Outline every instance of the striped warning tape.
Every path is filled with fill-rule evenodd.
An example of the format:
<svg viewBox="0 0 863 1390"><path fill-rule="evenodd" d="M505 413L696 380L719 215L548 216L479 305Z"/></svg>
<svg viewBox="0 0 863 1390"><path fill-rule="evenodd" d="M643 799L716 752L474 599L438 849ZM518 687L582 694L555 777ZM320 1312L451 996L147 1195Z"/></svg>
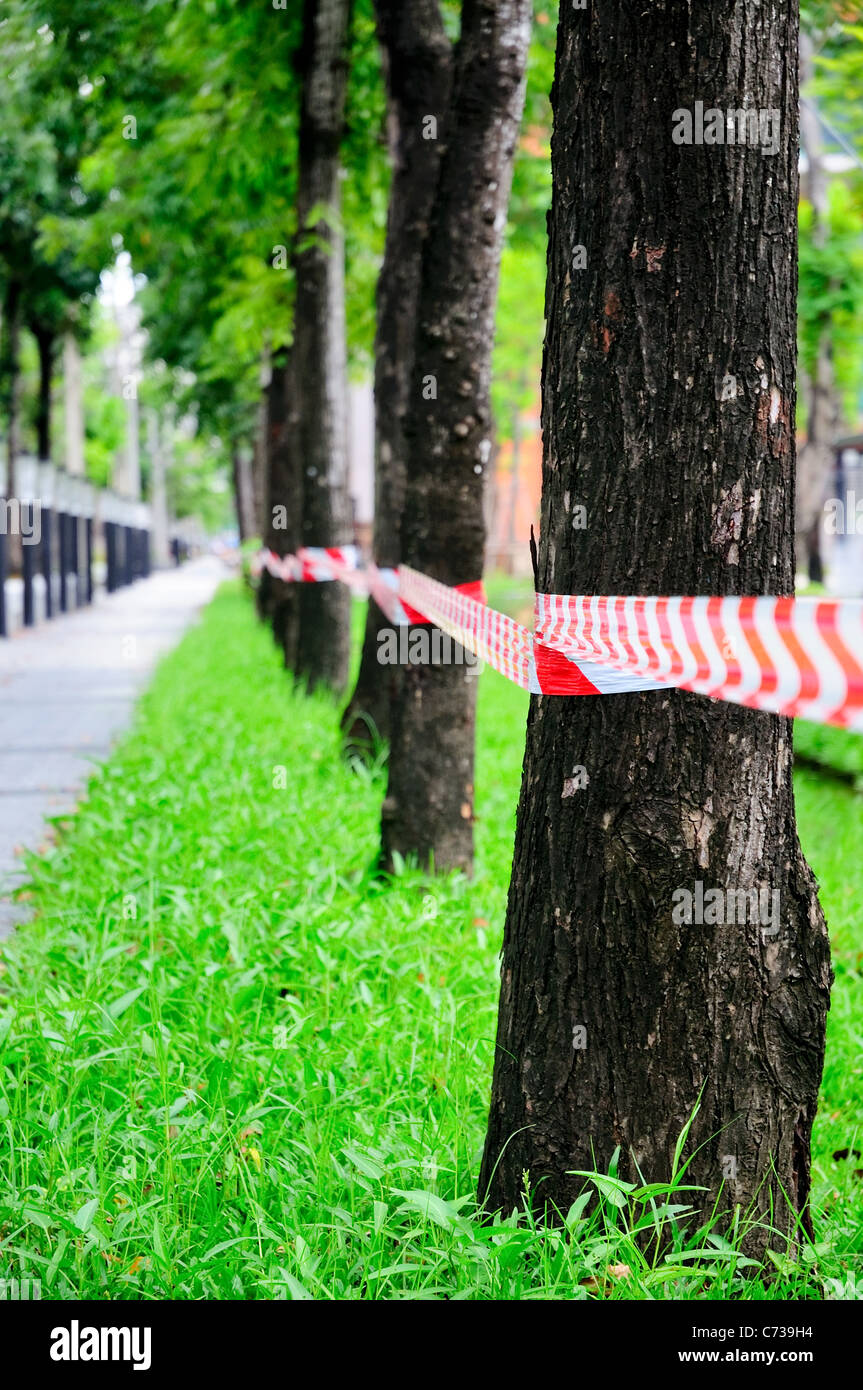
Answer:
<svg viewBox="0 0 863 1390"><path fill-rule="evenodd" d="M530 674L533 644L532 632L517 621L488 607L480 597L446 586L406 566L401 566L398 571L400 592L413 607L495 669L524 688L531 689Z"/></svg>
<svg viewBox="0 0 863 1390"><path fill-rule="evenodd" d="M615 674L646 682L638 688L678 687L746 706L863 730L863 601L782 597L662 598L536 595L535 634L539 651L544 647L555 655L547 673L552 686L561 670L560 659L576 666L600 694L609 692L608 677ZM540 687L549 690L540 672Z"/></svg>
<svg viewBox="0 0 863 1390"><path fill-rule="evenodd" d="M320 582L338 579L350 584L354 583L354 577L361 577L359 548L355 544L342 547L316 547L302 548L294 555L279 556L269 549L265 549L252 558L251 571L256 579L265 570L274 577L285 582Z"/></svg>
<svg viewBox="0 0 863 1390"><path fill-rule="evenodd" d="M583 695L680 688L757 709L863 731L863 600L796 599L791 597L669 597L536 595L533 631L485 604L481 583L449 587L410 568L359 570L355 546L337 550L308 550L276 562L281 576L304 580L341 578L358 592L370 593L393 624L433 622L482 660L533 694ZM261 568L271 568L270 551L257 559Z"/></svg>

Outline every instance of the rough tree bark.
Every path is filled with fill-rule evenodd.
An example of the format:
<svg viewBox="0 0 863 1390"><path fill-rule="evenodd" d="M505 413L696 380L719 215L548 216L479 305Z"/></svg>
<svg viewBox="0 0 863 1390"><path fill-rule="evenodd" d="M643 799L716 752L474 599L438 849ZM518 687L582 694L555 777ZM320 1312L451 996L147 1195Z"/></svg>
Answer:
<svg viewBox="0 0 863 1390"><path fill-rule="evenodd" d="M269 392L274 368L269 343L266 342L261 353L259 371L259 382L260 392L256 408L250 467L253 525L252 536L265 536L269 522L268 507L269 500L270 466L268 451L268 428Z"/></svg>
<svg viewBox="0 0 863 1390"><path fill-rule="evenodd" d="M274 354L271 377L267 389L266 426L266 446L270 504L264 535L265 545L279 556L295 553L302 543L301 517L303 487L299 405L295 384L295 360L290 352L281 351ZM259 599L260 611L269 618L276 642L283 650L286 669L296 670L300 595L297 583L285 583L265 573L261 577Z"/></svg>
<svg viewBox="0 0 863 1390"><path fill-rule="evenodd" d="M492 445L489 375L501 243L524 92L524 72L532 12L529 0L464 0L451 103L447 118L439 183L423 254L416 346L405 425L406 493L402 529L402 561L452 586L481 578L484 540L483 488ZM402 675L393 707L388 789L382 812L383 863L396 852L434 862L437 869L472 868L473 781L476 683L464 665L409 666Z"/></svg>
<svg viewBox="0 0 863 1390"><path fill-rule="evenodd" d="M340 546L353 539L347 491L347 386L343 236L340 226L340 147L344 124L350 0L305 0L304 36L298 63L302 83L298 178L298 237L294 260L296 276L295 323L291 368L296 381L302 472L302 543L307 546ZM342 691L347 681L349 657L350 594L344 584L327 582L299 585L295 672L311 689L320 684Z"/></svg>
<svg viewBox="0 0 863 1390"><path fill-rule="evenodd" d="M822 1065L830 980L829 945L813 879L799 848L794 815L790 721L675 691L588 698L532 698L503 952L501 1000L490 1117L479 1191L491 1211L519 1206L527 1170L535 1203L566 1210L584 1184L570 1170L603 1168L620 1145L622 1178L668 1179L677 1137L702 1097L687 1147L688 1179L708 1190L686 1195L700 1213L740 1206L788 1230L808 1206L811 1132ZM538 583L544 591L589 594L778 594L793 589L797 122L797 7L782 0L738 0L722 11L666 0L637 13L621 0L583 11L562 6L554 92L553 180L543 395L544 469ZM699 100L708 108L779 108L779 150L672 143L672 113ZM671 895L700 881L705 887L779 890L778 927L674 925ZM571 507L588 506L588 530L572 529ZM574 269L575 246L586 247L587 269ZM585 768L589 784L573 791L576 766ZM768 1238L754 1232L749 1246L760 1250Z"/></svg>
<svg viewBox="0 0 863 1390"><path fill-rule="evenodd" d="M375 347L375 509L373 547L375 563L381 568L398 566L400 558L400 525L404 497L405 451L403 429L413 363L422 253L438 178L442 144L438 130L444 123L451 89L452 47L443 27L438 0L376 0L377 31L386 75L388 98L388 137L393 168L384 259L377 287L377 321ZM375 738L388 739L396 669L378 663L378 632L388 621L373 599L369 600L358 681L341 721L349 751L369 749Z"/></svg>

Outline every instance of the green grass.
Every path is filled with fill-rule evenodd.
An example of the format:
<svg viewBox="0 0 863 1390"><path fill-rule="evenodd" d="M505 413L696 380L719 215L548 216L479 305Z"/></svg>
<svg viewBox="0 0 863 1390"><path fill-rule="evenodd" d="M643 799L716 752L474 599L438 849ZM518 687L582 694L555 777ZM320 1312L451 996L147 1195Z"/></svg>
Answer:
<svg viewBox="0 0 863 1390"><path fill-rule="evenodd" d="M412 868L384 883L375 874L381 771L352 771L341 759L334 705L294 693L238 585L230 585L160 668L127 739L93 781L85 802L46 858L31 860L33 921L4 946L0 972L0 1275L41 1279L43 1298L760 1298L846 1296L861 1253L861 1160L833 1160L832 1151L861 1144L862 797L806 774L797 783L803 844L819 876L835 942L837 976L821 1111L816 1126L814 1188L817 1246L793 1266L777 1254L778 1276L766 1286L719 1229L699 1234L679 1219L662 1254L632 1233L670 1228L674 1208L686 1202L683 1164L663 1191L643 1192L598 1175L601 1203L590 1216L577 1203L562 1230L539 1229L530 1217L486 1227L475 1219L475 1185L485 1123L497 1004L498 962L522 755L526 696L490 671L481 680L478 768L478 865L474 881L430 879Z"/></svg>
<svg viewBox="0 0 863 1390"><path fill-rule="evenodd" d="M795 748L799 761L816 768L832 769L859 793L863 793L863 736L830 726L814 724L799 719L795 724Z"/></svg>

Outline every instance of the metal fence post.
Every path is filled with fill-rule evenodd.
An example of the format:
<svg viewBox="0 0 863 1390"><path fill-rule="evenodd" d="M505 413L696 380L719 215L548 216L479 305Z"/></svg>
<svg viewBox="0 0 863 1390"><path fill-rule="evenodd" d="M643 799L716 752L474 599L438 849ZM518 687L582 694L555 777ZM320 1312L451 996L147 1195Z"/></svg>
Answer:
<svg viewBox="0 0 863 1390"><path fill-rule="evenodd" d="M116 586L116 541L113 522L105 519L103 525L105 539L107 572L106 577L106 585L108 593L114 593Z"/></svg>
<svg viewBox="0 0 863 1390"><path fill-rule="evenodd" d="M33 627L35 622L34 593L35 548L32 542L33 526L35 514L35 504L31 502L25 503L21 502L21 509L23 600L23 621L25 627ZM30 535L29 541L24 539L24 525L25 507L26 509L27 529Z"/></svg>
<svg viewBox="0 0 863 1390"><path fill-rule="evenodd" d="M0 637L8 636L7 627L5 588L7 568L6 537L6 529L5 524L0 530Z"/></svg>
<svg viewBox="0 0 863 1390"><path fill-rule="evenodd" d="M55 495L55 470L50 462L45 461L39 464L39 493L41 520L41 536L39 550L39 566L45 586L45 620L51 620L54 611L53 590L53 558L52 554L53 532L53 507Z"/></svg>
<svg viewBox="0 0 863 1390"><path fill-rule="evenodd" d="M61 613L66 613L68 609L67 576L69 559L68 550L69 536L68 517L65 511L59 511L58 516L59 568L59 607Z"/></svg>
<svg viewBox="0 0 863 1390"><path fill-rule="evenodd" d="M45 584L45 615L47 621L53 617L53 575L52 552L53 513L50 508L43 508L41 522L42 531L40 549L41 570Z"/></svg>
<svg viewBox="0 0 863 1390"><path fill-rule="evenodd" d="M93 600L93 517L88 515L85 524L86 529L85 540L85 563L86 567L85 586L86 604L92 604Z"/></svg>
<svg viewBox="0 0 863 1390"><path fill-rule="evenodd" d="M79 527L79 517L76 512L70 515L70 565L75 577L75 607L81 607L81 590L79 566L80 562Z"/></svg>

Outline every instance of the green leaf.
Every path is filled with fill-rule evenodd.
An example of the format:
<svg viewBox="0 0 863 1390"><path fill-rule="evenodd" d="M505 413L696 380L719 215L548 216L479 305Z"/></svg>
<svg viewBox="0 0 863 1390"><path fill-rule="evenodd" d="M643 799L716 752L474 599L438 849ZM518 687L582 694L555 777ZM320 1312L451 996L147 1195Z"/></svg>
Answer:
<svg viewBox="0 0 863 1390"><path fill-rule="evenodd" d="M424 1190L402 1190L394 1189L395 1194L404 1198L404 1204L400 1210L412 1210L445 1229L450 1230L458 1220L458 1211L438 1195Z"/></svg>
<svg viewBox="0 0 863 1390"><path fill-rule="evenodd" d="M367 1177L374 1180L381 1180L384 1176L386 1170L367 1156L350 1146L343 1146L342 1151L356 1168Z"/></svg>
<svg viewBox="0 0 863 1390"><path fill-rule="evenodd" d="M284 1277L293 1301L313 1301L313 1296L297 1278L289 1273L285 1272Z"/></svg>
<svg viewBox="0 0 863 1390"><path fill-rule="evenodd" d="M99 1197L91 1199L81 1206L72 1219L75 1225L85 1234L89 1231L99 1207Z"/></svg>
<svg viewBox="0 0 863 1390"><path fill-rule="evenodd" d="M145 991L145 985L137 988L130 990L116 999L106 1006L106 1011L111 1019L115 1020L123 1014Z"/></svg>

